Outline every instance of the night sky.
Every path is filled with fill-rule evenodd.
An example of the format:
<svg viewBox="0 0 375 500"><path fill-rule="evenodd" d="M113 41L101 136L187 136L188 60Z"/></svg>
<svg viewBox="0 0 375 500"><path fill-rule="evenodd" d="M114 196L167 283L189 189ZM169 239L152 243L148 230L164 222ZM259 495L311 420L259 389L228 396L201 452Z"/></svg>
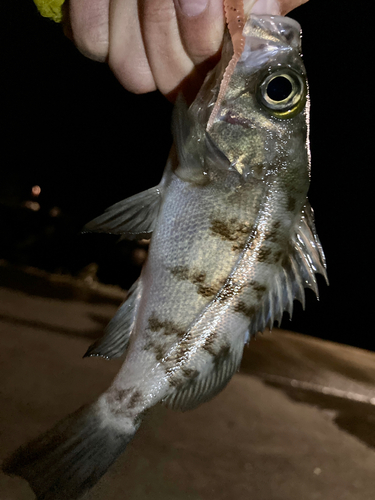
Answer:
<svg viewBox="0 0 375 500"><path fill-rule="evenodd" d="M15 264L33 265L52 271L76 274L93 261L99 264L98 276L103 281L129 287L139 271L131 256L136 244L117 243L117 238L101 235L81 235L80 230L85 223L101 213L109 205L159 183L171 142L170 125L171 105L157 93L140 96L133 95L124 90L105 65L86 59L63 34L60 26L39 16L32 1L13 0L0 3L1 31L1 99L0 256ZM315 212L317 229L327 257L330 287L319 277L320 301L316 301L312 292L308 291L305 313L296 302L293 321L284 320L282 327L303 333L375 350L375 337L372 317L373 279L373 190L372 117L373 113L370 54L368 48L371 44L363 16L357 21L349 3L325 2L311 0L290 15L301 24L303 31L303 53L308 75L312 106L311 113L312 180L309 197ZM38 212L28 209L26 204L35 201L30 190L35 184L41 187Z"/></svg>

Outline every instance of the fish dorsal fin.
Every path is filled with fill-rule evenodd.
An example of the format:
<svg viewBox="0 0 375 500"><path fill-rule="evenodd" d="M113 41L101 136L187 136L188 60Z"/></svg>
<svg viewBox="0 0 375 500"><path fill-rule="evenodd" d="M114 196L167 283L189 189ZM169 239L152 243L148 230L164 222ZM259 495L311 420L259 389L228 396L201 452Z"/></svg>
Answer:
<svg viewBox="0 0 375 500"><path fill-rule="evenodd" d="M242 336L231 342L230 347L225 347L214 356L211 366L207 372L189 380L186 384L176 390L162 401L164 405L170 408L184 411L196 408L199 405L210 400L222 390L228 383L234 374L239 368L242 359L244 342Z"/></svg>
<svg viewBox="0 0 375 500"><path fill-rule="evenodd" d="M98 232L122 235L128 239L134 239L149 238L154 230L162 199L162 186L161 184L119 202L106 209L104 213L84 226L83 232Z"/></svg>
<svg viewBox="0 0 375 500"><path fill-rule="evenodd" d="M198 122L191 117L186 103L183 97L179 95L176 101L173 113L172 124L172 131L178 159L178 167L175 171L176 175L183 180L197 184L206 184L208 181L208 176L205 170L204 161L205 146L204 141L205 132L203 128L199 126Z"/></svg>
<svg viewBox="0 0 375 500"><path fill-rule="evenodd" d="M142 293L142 283L140 277L133 285L130 289L127 298L107 326L102 337L90 346L84 357L92 357L96 356L108 359L120 357L125 351L128 345L129 341L134 325L137 313L139 303Z"/></svg>
<svg viewBox="0 0 375 500"><path fill-rule="evenodd" d="M280 325L284 310L292 317L294 299L299 300L304 308L305 304L304 288L311 288L318 297L318 288L315 275L318 273L323 275L328 285L325 257L315 227L313 216L313 211L308 201L302 211L301 219L296 232L291 242L291 250L288 258L281 269L268 293L267 298L251 323L249 329L250 336L263 331L268 325L271 329L275 321Z"/></svg>

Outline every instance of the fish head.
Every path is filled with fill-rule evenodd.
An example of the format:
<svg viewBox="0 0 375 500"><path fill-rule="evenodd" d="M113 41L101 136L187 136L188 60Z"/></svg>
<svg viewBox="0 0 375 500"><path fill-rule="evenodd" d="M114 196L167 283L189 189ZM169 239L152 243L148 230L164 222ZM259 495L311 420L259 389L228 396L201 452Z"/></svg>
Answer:
<svg viewBox="0 0 375 500"><path fill-rule="evenodd" d="M263 16L251 15L244 28L245 47L228 84L221 104L215 119L207 132L210 140L228 160L229 169L237 171L244 179L264 180L287 169L288 177L298 178L306 193L309 180L310 162L308 135L309 107L308 88L305 69L301 55L301 29L297 22L289 18L278 16ZM217 88L210 87L210 82L219 80L231 55L230 48L230 38L224 42L223 59L206 83L197 99L201 109L211 110L217 94ZM206 107L202 106L203 100L210 101Z"/></svg>

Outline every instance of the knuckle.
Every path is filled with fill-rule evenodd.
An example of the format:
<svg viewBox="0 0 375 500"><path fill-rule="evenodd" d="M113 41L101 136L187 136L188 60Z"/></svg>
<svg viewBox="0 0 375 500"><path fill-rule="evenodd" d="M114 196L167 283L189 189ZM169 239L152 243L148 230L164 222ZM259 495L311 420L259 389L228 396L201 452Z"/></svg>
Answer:
<svg viewBox="0 0 375 500"><path fill-rule="evenodd" d="M151 23L154 23L158 25L168 23L176 18L176 11L173 3L168 0L160 1L157 2L153 0L146 2L144 9L145 9L145 14Z"/></svg>
<svg viewBox="0 0 375 500"><path fill-rule="evenodd" d="M85 56L98 61L104 61L108 54L109 37L108 14L108 10L105 3L96 4L92 3L91 8L83 9L84 4L80 5L80 9L71 9L71 22L74 41L77 47Z"/></svg>
<svg viewBox="0 0 375 500"><path fill-rule="evenodd" d="M105 62L108 54L108 43L104 42L92 41L91 39L87 41L82 41L82 40L78 43L76 42L77 47L80 52L86 57L93 60L101 62Z"/></svg>
<svg viewBox="0 0 375 500"><path fill-rule="evenodd" d="M190 52L190 54L195 63L199 63L204 61L210 58L215 55L219 50L221 45L213 42L212 43L208 43L204 45L199 46L195 46Z"/></svg>
<svg viewBox="0 0 375 500"><path fill-rule="evenodd" d="M110 49L108 60L108 63L110 68L116 77L126 90L136 94L141 94L150 92L156 90L156 85L150 67L146 63L141 64L139 60L128 59L127 54L119 53L117 50L114 54Z"/></svg>

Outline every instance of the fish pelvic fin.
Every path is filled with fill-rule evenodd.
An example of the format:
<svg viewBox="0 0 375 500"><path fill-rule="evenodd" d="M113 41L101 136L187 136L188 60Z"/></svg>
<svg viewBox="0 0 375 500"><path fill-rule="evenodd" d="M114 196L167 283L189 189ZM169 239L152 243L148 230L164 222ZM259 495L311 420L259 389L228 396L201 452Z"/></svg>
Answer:
<svg viewBox="0 0 375 500"><path fill-rule="evenodd" d="M206 346L212 356L212 362L211 367L207 372L194 376L194 368L184 368L185 374L190 370L193 373L188 382L179 387L172 393L161 401L168 408L185 411L191 410L208 401L221 392L229 382L234 374L238 371L242 359L244 342L244 336L239 335L236 339L232 339L231 344L216 345Z"/></svg>
<svg viewBox="0 0 375 500"><path fill-rule="evenodd" d="M107 359L118 358L124 353L128 346L131 334L133 330L143 289L141 277L139 278L130 289L126 299L105 329L104 335L91 345L83 357L90 357L99 356Z"/></svg>
<svg viewBox="0 0 375 500"><path fill-rule="evenodd" d="M284 262L279 273L275 277L273 285L268 292L262 306L251 322L249 329L250 336L263 331L267 326L271 329L276 321L280 326L284 310L291 318L293 311L293 301L297 300L301 302L303 309L305 305L305 288L311 288L319 299L319 295L316 274L321 274L328 284L325 255L315 228L313 210L308 200L303 208L300 221L290 246L291 250Z"/></svg>
<svg viewBox="0 0 375 500"><path fill-rule="evenodd" d="M79 498L95 484L124 450L138 428L134 426L131 431L125 432L121 429L110 425L105 422L96 404L82 407L59 422L50 430L20 448L3 464L2 468L5 473L11 475L17 475L27 480L35 493L38 500L74 500Z"/></svg>
<svg viewBox="0 0 375 500"><path fill-rule="evenodd" d="M159 185L137 194L117 203L106 209L104 213L85 225L82 232L94 232L116 234L121 235L126 239L137 239L148 238L152 235L158 216L162 200L163 187L161 182Z"/></svg>

